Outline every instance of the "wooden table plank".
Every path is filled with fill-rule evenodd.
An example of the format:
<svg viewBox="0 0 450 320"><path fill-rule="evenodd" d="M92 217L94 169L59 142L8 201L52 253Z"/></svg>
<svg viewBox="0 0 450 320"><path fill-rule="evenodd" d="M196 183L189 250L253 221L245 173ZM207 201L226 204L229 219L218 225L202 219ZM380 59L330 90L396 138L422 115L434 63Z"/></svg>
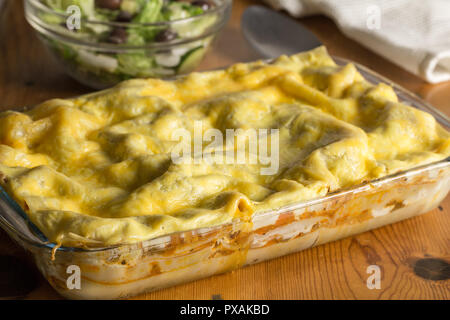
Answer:
<svg viewBox="0 0 450 320"><path fill-rule="evenodd" d="M335 299L450 299L450 280L433 281L422 278L418 274L424 274L416 267L418 261L431 261L431 268L437 265L435 260L422 260L434 258L449 262L450 258L450 197L447 197L438 209L424 215L356 236L217 276L136 297L140 299ZM24 20L21 1L8 0L0 14L0 109L33 105L49 98L68 97L90 92L89 89L69 78L53 60ZM348 58L367 66L418 94L445 113L450 114L450 82L434 85L427 84L419 78L396 66L344 36L332 21L324 17L317 16L299 20L319 37L332 54ZM234 5L232 17L213 50L201 65L200 70L225 66L235 62L256 60L258 57L246 43L240 31L240 17L245 7L259 1L237 0ZM56 299L61 298L36 271L25 252L10 240L4 232L0 232L0 256L13 256L22 260L30 272L36 273L37 281L36 288L24 296L29 299ZM381 290L369 290L366 285L366 267L372 264L378 264L382 270Z"/></svg>

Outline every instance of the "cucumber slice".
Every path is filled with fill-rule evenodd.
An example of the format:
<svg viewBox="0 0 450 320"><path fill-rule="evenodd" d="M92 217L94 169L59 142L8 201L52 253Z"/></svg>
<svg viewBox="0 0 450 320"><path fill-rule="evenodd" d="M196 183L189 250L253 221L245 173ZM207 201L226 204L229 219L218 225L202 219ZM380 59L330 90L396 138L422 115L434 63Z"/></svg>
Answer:
<svg viewBox="0 0 450 320"><path fill-rule="evenodd" d="M204 55L206 50L203 46L202 46L195 48L186 53L181 59L179 66L177 68L177 72L181 74L189 72L195 69L200 62Z"/></svg>
<svg viewBox="0 0 450 320"><path fill-rule="evenodd" d="M103 54L95 54L85 50L79 48L77 58L80 63L92 68L96 68L105 70L109 72L113 72L117 69L118 65L117 59Z"/></svg>
<svg viewBox="0 0 450 320"><path fill-rule="evenodd" d="M161 54L156 54L155 56L155 60L158 65L171 68L176 67L180 64L180 56L169 53L165 53Z"/></svg>
<svg viewBox="0 0 450 320"><path fill-rule="evenodd" d="M140 9L138 4L137 1L133 0L122 0L120 9L123 11L126 11L133 15L139 11Z"/></svg>

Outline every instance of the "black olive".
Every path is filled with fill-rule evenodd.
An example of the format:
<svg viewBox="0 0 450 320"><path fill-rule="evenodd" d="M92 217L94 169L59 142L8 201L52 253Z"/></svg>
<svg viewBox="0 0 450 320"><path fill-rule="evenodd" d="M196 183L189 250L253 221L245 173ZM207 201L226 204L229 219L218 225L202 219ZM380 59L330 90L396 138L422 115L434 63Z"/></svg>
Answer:
<svg viewBox="0 0 450 320"><path fill-rule="evenodd" d="M116 21L119 22L130 22L132 20L133 16L132 14L127 11L120 11L117 17L116 16Z"/></svg>
<svg viewBox="0 0 450 320"><path fill-rule="evenodd" d="M206 0L196 0L191 3L192 5L200 7L203 11L206 11L212 8L215 5L211 2Z"/></svg>
<svg viewBox="0 0 450 320"><path fill-rule="evenodd" d="M158 42L168 42L175 39L177 37L177 33L169 29L167 29L160 31L155 37L155 41Z"/></svg>
<svg viewBox="0 0 450 320"><path fill-rule="evenodd" d="M96 0L95 3L97 7L107 9L113 10L117 10L120 9L121 4L122 0Z"/></svg>
<svg viewBox="0 0 450 320"><path fill-rule="evenodd" d="M114 28L110 34L107 40L108 40L108 42L116 44L121 44L125 42L126 42L128 35L125 29L123 28Z"/></svg>

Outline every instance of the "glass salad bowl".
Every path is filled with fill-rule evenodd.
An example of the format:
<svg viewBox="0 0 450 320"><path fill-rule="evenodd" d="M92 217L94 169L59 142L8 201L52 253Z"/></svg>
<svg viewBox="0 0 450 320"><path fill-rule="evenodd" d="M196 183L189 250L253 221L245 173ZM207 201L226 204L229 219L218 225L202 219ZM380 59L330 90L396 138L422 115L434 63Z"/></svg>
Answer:
<svg viewBox="0 0 450 320"><path fill-rule="evenodd" d="M199 65L213 41L229 19L233 0L177 0L25 0L25 18L37 32L44 43L63 66L68 74L80 82L96 89L106 88L126 79L151 77L168 78L191 72Z"/></svg>

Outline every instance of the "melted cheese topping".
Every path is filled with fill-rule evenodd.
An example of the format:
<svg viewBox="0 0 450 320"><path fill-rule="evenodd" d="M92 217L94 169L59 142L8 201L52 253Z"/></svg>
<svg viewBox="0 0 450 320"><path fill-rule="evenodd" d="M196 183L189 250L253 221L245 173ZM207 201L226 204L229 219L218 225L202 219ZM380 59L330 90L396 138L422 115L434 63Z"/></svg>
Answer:
<svg viewBox="0 0 450 320"><path fill-rule="evenodd" d="M1 183L25 210L33 222L51 241L74 246L97 246L136 242L172 232L222 224L237 218L247 221L255 211L269 210L291 203L323 196L329 192L419 165L443 159L450 155L450 135L428 114L398 102L394 89L384 84L374 86L365 81L352 64L337 67L322 47L314 50L289 57L283 56L270 65L260 62L235 65L226 70L192 74L180 80L169 82L152 79L127 81L112 89L68 100L50 100L25 113L10 111L0 113L0 172L7 178ZM217 128L225 134L226 129L279 128L279 168L275 175L261 175L261 164L174 163L169 155L179 141L173 141L172 134L177 128L185 128L192 132L195 120L202 120L204 128Z"/></svg>

